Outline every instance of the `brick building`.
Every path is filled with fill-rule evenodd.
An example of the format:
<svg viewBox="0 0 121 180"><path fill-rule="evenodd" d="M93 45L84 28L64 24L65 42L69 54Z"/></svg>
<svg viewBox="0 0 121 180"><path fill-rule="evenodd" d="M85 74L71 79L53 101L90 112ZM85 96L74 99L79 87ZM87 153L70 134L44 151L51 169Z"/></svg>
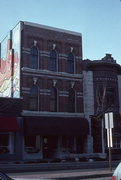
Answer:
<svg viewBox="0 0 121 180"><path fill-rule="evenodd" d="M83 89L84 95L84 106L85 118L88 119L90 127L90 135L91 133L90 140L91 144L88 144L91 150L91 146L92 144L93 153L97 157L106 157L107 155L108 150L107 143L107 133L105 127L105 113L109 112L113 112L113 121L114 127L112 131L113 132L112 137L113 141L112 154L113 159L120 159L121 149L121 124L120 126L121 120L120 116L121 112L121 66L115 62L117 61L110 55L112 54L106 54L106 56L100 60L85 60L82 62L83 72L83 83L84 91Z"/></svg>
<svg viewBox="0 0 121 180"><path fill-rule="evenodd" d="M81 67L82 55L82 37L80 33L49 27L27 22L19 22L17 25L7 36L1 43L1 76L1 84L0 91L1 99L6 99L6 98L15 102L15 100L20 103L22 98L22 107L16 105L19 113L10 117L10 112L6 104L4 111L1 111L1 119L7 119L6 121L14 118L19 127L11 130L9 125L7 130L6 130L0 134L1 138L0 145L3 156L0 157L2 159L6 157L11 159L36 160L61 158L59 159L68 158L74 158L78 155L83 157L83 153L88 153L87 145L88 123L84 116L83 99L83 79ZM8 110L7 118L5 112ZM4 130L4 122L2 127ZM5 139L4 143L2 139ZM3 151L5 148L5 154Z"/></svg>
<svg viewBox="0 0 121 180"><path fill-rule="evenodd" d="M39 161L43 160L64 159L70 159L107 158L107 146L103 117L104 113L111 111L114 113L114 121L113 140L114 144L113 153L114 158L120 158L121 143L120 132L121 97L121 68L112 57L109 53L103 59L94 61L88 60L83 60L82 53L82 37L81 33L50 27L28 22L23 22L21 21L12 29L0 44L0 160L13 160L17 161L21 160L28 161L35 160ZM102 103L103 95L105 100Z"/></svg>

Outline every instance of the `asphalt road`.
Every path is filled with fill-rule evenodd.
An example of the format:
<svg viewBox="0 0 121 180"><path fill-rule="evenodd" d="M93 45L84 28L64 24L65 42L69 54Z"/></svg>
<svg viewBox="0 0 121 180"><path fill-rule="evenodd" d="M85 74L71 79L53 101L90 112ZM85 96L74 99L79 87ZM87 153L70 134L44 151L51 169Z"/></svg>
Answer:
<svg viewBox="0 0 121 180"><path fill-rule="evenodd" d="M89 178L89 180L111 180L111 177L103 177L103 178L98 177L98 178ZM30 180L30 178L29 179L28 178L16 178L14 180ZM78 178L73 178L73 180L80 180L79 176ZM32 179L32 180L45 180L45 179ZM46 180L55 180L55 179L46 179ZM87 180L87 179L83 179L83 180ZM66 179L66 178L65 179ZM56 180L57 180L57 179Z"/></svg>
<svg viewBox="0 0 121 180"><path fill-rule="evenodd" d="M31 180L29 179L36 180L44 180L42 179L51 180L79 180L83 179L88 180L86 179L95 180L97 179L102 180L106 180L111 179L112 173L114 172L110 172L109 169L94 169L96 170L92 169L93 170L89 169L90 170L86 169L87 170L68 170L54 171L38 172L32 172L24 173L26 172L20 173L13 173L8 174L10 177L16 180Z"/></svg>

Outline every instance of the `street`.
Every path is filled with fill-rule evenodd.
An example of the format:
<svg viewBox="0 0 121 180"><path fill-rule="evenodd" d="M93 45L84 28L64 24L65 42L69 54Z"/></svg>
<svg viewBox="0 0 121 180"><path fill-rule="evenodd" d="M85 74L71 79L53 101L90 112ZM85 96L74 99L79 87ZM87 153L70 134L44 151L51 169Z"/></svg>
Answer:
<svg viewBox="0 0 121 180"><path fill-rule="evenodd" d="M89 169L82 170L82 169L80 170L68 170L52 171L35 172L31 172L25 173L26 172L20 173L13 173L8 174L10 177L16 180L31 180L29 179L36 180L41 180L45 179L50 180L56 179L57 180L78 180L82 179L84 180L88 179L93 180L99 179L97 180L107 180L111 179L112 173L114 172L110 172L109 169Z"/></svg>
<svg viewBox="0 0 121 180"><path fill-rule="evenodd" d="M103 178L98 177L98 178L89 178L90 180L111 180L111 177L103 177ZM30 178L28 179L28 178L15 178L15 180L30 180ZM73 178L73 180L80 180L79 176L78 178ZM32 178L32 180L44 180L44 179L34 179ZM46 179L46 180L55 180L55 179ZM83 180L87 180L87 179L83 179ZM66 180L66 178L64 178ZM57 180L57 179L56 179Z"/></svg>

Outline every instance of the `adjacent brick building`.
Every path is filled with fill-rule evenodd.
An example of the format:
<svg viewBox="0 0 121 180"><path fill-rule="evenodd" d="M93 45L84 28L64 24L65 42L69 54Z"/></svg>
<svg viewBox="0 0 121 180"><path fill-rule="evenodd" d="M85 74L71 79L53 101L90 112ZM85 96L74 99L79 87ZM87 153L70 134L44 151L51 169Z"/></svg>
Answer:
<svg viewBox="0 0 121 180"><path fill-rule="evenodd" d="M114 125L112 138L113 140L113 146L112 150L113 158L115 159L120 158L121 148L121 137L120 139L121 132L121 128L120 124L121 120L120 116L121 106L121 66L115 62L117 61L110 55L112 54L106 54L106 56L100 60L85 60L82 62L84 79L83 78L84 88L84 108L85 116L88 120L90 125L90 135L91 133L90 140L91 144L89 144L89 147L94 146L92 147L93 151L93 154L98 154L98 157L102 157L106 155L107 157L108 153L107 138L107 133L105 127L105 113L112 112L113 112L113 123Z"/></svg>

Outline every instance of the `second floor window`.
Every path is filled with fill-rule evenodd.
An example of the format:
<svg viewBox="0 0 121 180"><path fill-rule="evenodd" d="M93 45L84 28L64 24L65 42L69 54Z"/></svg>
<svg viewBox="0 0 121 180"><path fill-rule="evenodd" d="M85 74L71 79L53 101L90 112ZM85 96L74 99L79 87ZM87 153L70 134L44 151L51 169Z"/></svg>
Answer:
<svg viewBox="0 0 121 180"><path fill-rule="evenodd" d="M74 73L74 55L71 53L68 54L67 65L67 72L70 73Z"/></svg>
<svg viewBox="0 0 121 180"><path fill-rule="evenodd" d="M50 111L53 112L57 112L57 89L53 87L51 90L50 101Z"/></svg>
<svg viewBox="0 0 121 180"><path fill-rule="evenodd" d="M57 71L57 54L55 50L51 50L50 55L50 70L53 71Z"/></svg>
<svg viewBox="0 0 121 180"><path fill-rule="evenodd" d="M75 92L73 88L71 88L70 90L69 88L69 92L68 103L68 108L69 112L75 112Z"/></svg>
<svg viewBox="0 0 121 180"><path fill-rule="evenodd" d="M31 49L30 54L30 68L37 69L38 67L38 51L37 47L33 46Z"/></svg>
<svg viewBox="0 0 121 180"><path fill-rule="evenodd" d="M37 111L38 109L38 97L39 99L38 94L38 86L37 85L33 85L30 90L30 110Z"/></svg>

